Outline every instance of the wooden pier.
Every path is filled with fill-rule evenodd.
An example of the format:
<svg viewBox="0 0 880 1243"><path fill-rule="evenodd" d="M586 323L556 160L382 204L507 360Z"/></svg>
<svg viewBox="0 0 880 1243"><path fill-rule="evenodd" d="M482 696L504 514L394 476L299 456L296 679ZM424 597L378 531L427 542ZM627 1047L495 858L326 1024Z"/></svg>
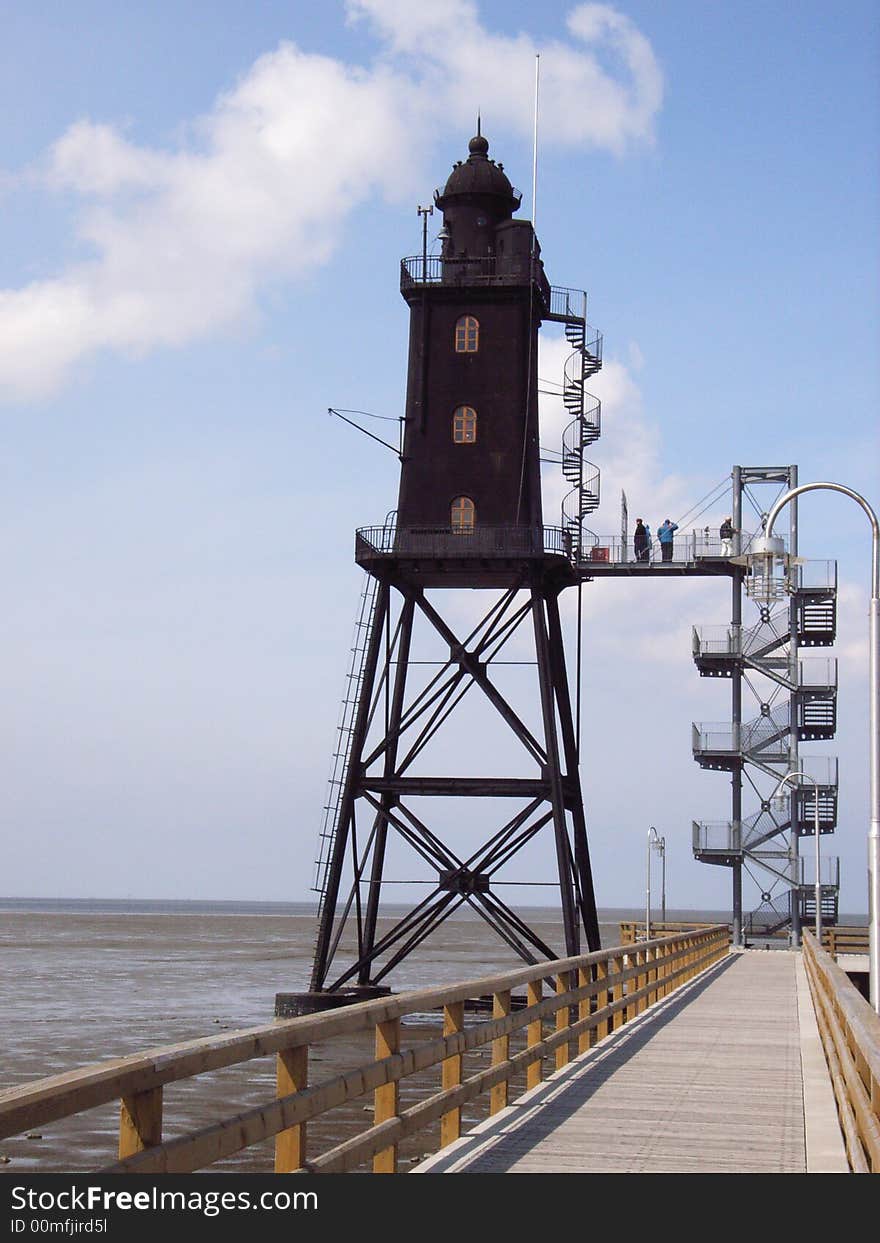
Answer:
<svg viewBox="0 0 880 1243"><path fill-rule="evenodd" d="M483 978L392 996L136 1054L0 1091L0 1140L118 1101L118 1145L97 1168L103 1173L173 1174L199 1170L274 1139L274 1173L314 1174L366 1170L376 1173L589 1172L880 1172L880 1019L832 957L805 932L803 950L731 951L727 925L697 928ZM228 1111L239 1092L218 1093L217 1071L233 1068L266 1095L245 1110ZM328 1072L327 1050L339 1039L364 1054ZM188 1082L189 1114L175 1117L169 1088ZM215 1121L191 1108L195 1092L210 1095ZM318 1120L329 1143L317 1152ZM430 1144L440 1145L438 1155L422 1159ZM418 1143L416 1164L404 1149ZM72 1152L69 1170L84 1169Z"/></svg>
<svg viewBox="0 0 880 1243"><path fill-rule="evenodd" d="M818 1033L800 953L784 951L734 953L682 989L626 1025L470 1135L418 1167L415 1172L609 1173L720 1172L845 1172L848 1167L825 1063L817 1065Z"/></svg>

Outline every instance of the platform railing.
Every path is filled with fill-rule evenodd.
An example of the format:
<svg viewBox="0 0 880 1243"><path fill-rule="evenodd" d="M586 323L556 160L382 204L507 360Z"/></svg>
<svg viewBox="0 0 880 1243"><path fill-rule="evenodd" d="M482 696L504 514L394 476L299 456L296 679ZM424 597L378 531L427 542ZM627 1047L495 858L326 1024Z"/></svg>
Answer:
<svg viewBox="0 0 880 1243"><path fill-rule="evenodd" d="M672 565L692 565L698 561L709 560L723 561L729 560L720 537L702 529L682 532L673 536L671 551L664 559L662 545L652 529L652 546L644 562L653 566ZM584 560L594 562L641 564L637 561L632 536L624 543L619 536L607 536L595 535L594 542L584 547Z"/></svg>
<svg viewBox="0 0 880 1243"><path fill-rule="evenodd" d="M552 1058L556 1070L727 955L730 941L728 926L716 925L575 957L541 963L500 974L340 1007L325 1012L148 1051L0 1091L0 1139L120 1099L118 1160L101 1173L190 1173L275 1136L275 1172L345 1172L372 1160L373 1173L392 1173L398 1170L398 1144L439 1121L441 1148L460 1137L463 1106L488 1093L491 1115L507 1106L513 1077L524 1073L527 1090L542 1082L545 1059ZM272 1056L276 1059L277 1097L233 1116L167 1140L163 1138L165 1087L222 1068ZM307 1134L308 1121L371 1094L373 1121L364 1132L319 1154L310 1153ZM372 1033L376 1058L316 1084L309 1081L319 1059L309 1060L312 1047L340 1038L349 1040L359 1033ZM404 1108L400 1082L433 1067L438 1073L440 1090ZM442 1036L425 1039L413 1016L442 1011ZM464 1077L464 1055L479 1048L491 1049L491 1063ZM469 1002L491 1000L491 1018L465 1012ZM512 1037L525 1044L511 1053ZM512 992L525 987L525 998Z"/></svg>
<svg viewBox="0 0 880 1243"><path fill-rule="evenodd" d="M788 703L748 722L692 723L692 749L696 755L705 752L739 754L759 753L770 762L779 762L785 736L790 730L790 708ZM776 743L777 750L771 752L768 748Z"/></svg>
<svg viewBox="0 0 880 1243"><path fill-rule="evenodd" d="M803 956L817 1019L837 1105L838 1117L851 1171L880 1173L880 1018L843 971L819 945L809 930L803 929Z"/></svg>
<svg viewBox="0 0 880 1243"><path fill-rule="evenodd" d="M738 625L733 624L725 626L704 626L692 628L692 650L694 657L737 657L741 654L742 640L742 628Z"/></svg>
<svg viewBox="0 0 880 1243"><path fill-rule="evenodd" d="M527 255L511 255L446 257L442 256L412 256L401 259L400 287L403 294L420 287L484 285L488 286L527 285L531 282L538 287L543 304L549 309L552 300L551 289L544 273L542 262Z"/></svg>
<svg viewBox="0 0 880 1243"><path fill-rule="evenodd" d="M548 307L550 314L566 319L571 322L580 321L586 322L587 306L587 296L585 291L576 288L553 286L550 290L550 297Z"/></svg>
<svg viewBox="0 0 880 1243"><path fill-rule="evenodd" d="M377 556L447 559L475 558L486 559L517 557L539 558L547 554L571 555L571 536L559 527L496 526L478 525L468 529L454 529L449 525L438 525L394 529L388 526L359 528L356 532L355 547L356 559L360 561L373 559Z"/></svg>

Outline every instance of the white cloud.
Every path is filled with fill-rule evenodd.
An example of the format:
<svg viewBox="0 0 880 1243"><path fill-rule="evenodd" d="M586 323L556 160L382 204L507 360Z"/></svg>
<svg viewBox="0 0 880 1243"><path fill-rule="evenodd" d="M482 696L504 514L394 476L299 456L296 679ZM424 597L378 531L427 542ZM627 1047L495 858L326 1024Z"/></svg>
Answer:
<svg viewBox="0 0 880 1243"><path fill-rule="evenodd" d="M287 45L258 60L238 85L197 126L201 144L171 153L135 146L110 127L82 121L71 127L49 152L47 183L80 193L89 203L79 225L80 238L95 257L79 262L59 277L0 293L0 392L8 397L42 396L61 383L70 364L92 351L105 348L142 352L158 346L179 345L222 328L253 311L259 285L271 279L296 277L327 258L338 240L341 223L353 204L380 183L386 191L401 183L397 158L403 130L402 84L381 70L368 75Z"/></svg>
<svg viewBox="0 0 880 1243"><path fill-rule="evenodd" d="M477 103L492 113L493 125L530 133L534 54L542 52L543 125L547 140L624 150L633 139L648 140L663 88L650 47L628 20L604 5L582 5L568 15L572 43L495 35L482 27L476 7L465 0L440 0L429 7L388 0L350 0L349 14L371 19L383 42L376 63L363 69L286 44L259 58L207 114L193 123L178 148L160 150L131 143L115 126L79 119L51 147L42 177L45 188L75 193L85 204L77 226L84 257L53 278L0 292L0 399L44 397L62 385L76 361L104 349L142 353L161 346L179 346L222 330L254 313L261 288L271 281L296 279L327 259L338 243L350 213L370 196L413 193L420 171L412 152L427 152L439 126L470 126ZM601 66L597 51L610 52L615 73Z"/></svg>
<svg viewBox="0 0 880 1243"><path fill-rule="evenodd" d="M500 123L530 134L533 123L533 84L536 55L540 55L540 125L542 142L601 147L621 154L631 143L652 140L654 118L662 102L664 80L649 43L629 19L605 4L582 4L572 9L565 20L571 39L538 41L523 32L511 37L490 32L480 22L477 6L467 0L437 0L429 5L414 5L405 0L348 0L351 19L368 18L396 53L405 54L424 74L445 115L464 125L472 120L478 103L494 128Z"/></svg>

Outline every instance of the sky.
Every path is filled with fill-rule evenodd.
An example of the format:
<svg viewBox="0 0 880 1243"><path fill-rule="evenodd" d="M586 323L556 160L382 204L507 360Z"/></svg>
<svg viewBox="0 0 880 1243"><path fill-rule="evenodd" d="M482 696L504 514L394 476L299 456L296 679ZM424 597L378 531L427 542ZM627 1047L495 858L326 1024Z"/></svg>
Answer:
<svg viewBox="0 0 880 1243"><path fill-rule="evenodd" d="M874 3L750 0L599 4L387 0L105 3L4 3L0 61L0 471L0 546L4 568L2 766L3 895L306 901L362 574L353 562L353 529L380 522L396 502L397 457L328 415L328 406L398 418L406 393L407 309L398 292L398 259L421 251L420 207L465 154L477 119L535 220L550 283L588 290L590 319L605 335L605 367L591 387L603 402L603 436L591 449L603 479L595 532L615 533L621 493L653 526L685 515L738 465L798 464L801 481L837 480L878 504L878 167L880 15ZM729 684L698 677L691 660L691 626L727 622L730 592L723 581L599 582L586 587L582 779L599 907L639 906L645 899L645 843L650 824L666 837L669 907L727 909L731 875L691 858L691 823L729 815L729 782L692 761L691 722L729 718ZM817 491L800 502L800 554L839 562L839 737L803 751L841 756L840 826L822 848L841 857L841 911L866 911L868 522L846 498ZM567 351L551 325L543 333L540 376L558 384ZM557 402L543 400L541 443L555 447L563 424ZM535 55L541 55L537 194L532 184ZM545 522L554 523L562 482L545 466ZM528 878L552 879L552 848L523 863ZM698 519L715 524L728 512L723 499ZM745 909L757 905L761 882L746 881Z"/></svg>

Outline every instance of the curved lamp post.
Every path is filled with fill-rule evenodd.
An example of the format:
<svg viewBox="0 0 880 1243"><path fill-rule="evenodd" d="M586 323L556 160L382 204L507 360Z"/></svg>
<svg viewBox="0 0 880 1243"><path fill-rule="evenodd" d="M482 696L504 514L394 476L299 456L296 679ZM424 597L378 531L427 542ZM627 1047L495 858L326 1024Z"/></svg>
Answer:
<svg viewBox="0 0 880 1243"><path fill-rule="evenodd" d="M821 947L822 941L821 895L820 854L820 838L818 784L815 779L805 772L798 770L794 770L787 773L779 782L770 798L776 797L782 790L786 783L793 779L804 779L813 783L814 791L813 807L814 811L815 854L816 875L815 888L815 934L817 942Z"/></svg>
<svg viewBox="0 0 880 1243"><path fill-rule="evenodd" d="M666 910L665 875L665 837L661 837L653 825L648 830L647 842L646 871L647 897L646 902L646 919L645 938L647 942L650 938L651 898L651 883L650 870L652 845L660 855L662 862L662 917L661 922L665 922Z"/></svg>
<svg viewBox="0 0 880 1243"><path fill-rule="evenodd" d="M797 496L808 491L824 489L844 494L860 505L870 521L872 530L872 582L869 618L869 725L870 821L868 837L869 968L871 1006L880 1014L880 687L877 682L880 677L880 527L876 514L863 496L849 488L833 482L816 482L798 486L789 490L775 502L768 515L764 537L753 544L756 562L762 559L767 563L768 578L773 556L784 553L781 539L772 536L773 525L781 509Z"/></svg>

